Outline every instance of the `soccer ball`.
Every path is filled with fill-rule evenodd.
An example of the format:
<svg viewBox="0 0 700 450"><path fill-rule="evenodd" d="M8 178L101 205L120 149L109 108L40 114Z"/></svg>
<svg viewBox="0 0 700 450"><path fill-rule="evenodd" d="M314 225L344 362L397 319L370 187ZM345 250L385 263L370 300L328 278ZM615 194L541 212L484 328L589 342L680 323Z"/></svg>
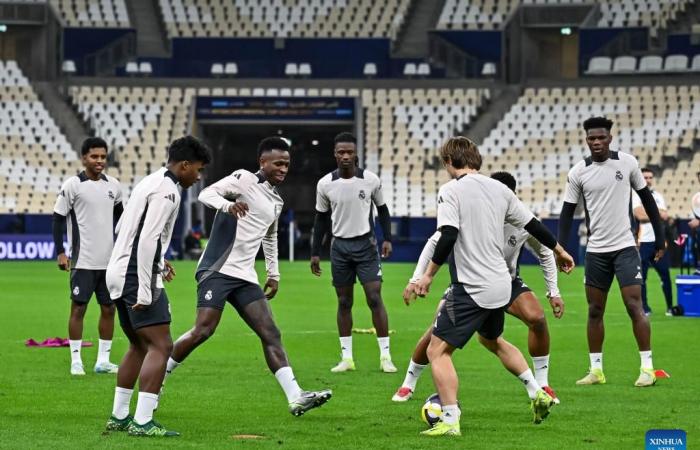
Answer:
<svg viewBox="0 0 700 450"><path fill-rule="evenodd" d="M427 424L431 427L435 425L439 421L442 410L442 406L441 401L438 394L435 393L427 398L421 409L421 419Z"/></svg>

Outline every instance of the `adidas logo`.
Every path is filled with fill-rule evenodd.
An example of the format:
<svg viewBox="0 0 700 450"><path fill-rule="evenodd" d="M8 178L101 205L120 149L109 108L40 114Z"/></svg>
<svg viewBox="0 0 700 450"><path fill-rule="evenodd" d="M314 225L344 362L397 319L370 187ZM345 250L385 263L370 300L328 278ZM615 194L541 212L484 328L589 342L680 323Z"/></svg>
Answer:
<svg viewBox="0 0 700 450"><path fill-rule="evenodd" d="M638 273L635 277L635 279L642 279L642 276L640 272L638 272Z"/></svg>
<svg viewBox="0 0 700 450"><path fill-rule="evenodd" d="M175 195L171 193L171 194L166 195L163 197L175 203Z"/></svg>

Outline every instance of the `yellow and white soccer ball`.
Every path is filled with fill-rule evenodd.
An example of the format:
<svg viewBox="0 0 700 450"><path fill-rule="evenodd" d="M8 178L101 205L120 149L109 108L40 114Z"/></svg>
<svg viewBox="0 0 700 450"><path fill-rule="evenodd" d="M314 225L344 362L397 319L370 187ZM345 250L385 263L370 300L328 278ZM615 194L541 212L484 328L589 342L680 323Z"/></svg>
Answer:
<svg viewBox="0 0 700 450"><path fill-rule="evenodd" d="M435 393L427 398L421 409L420 415L422 420L431 427L435 425L439 420L442 412L442 408L441 401L438 394Z"/></svg>

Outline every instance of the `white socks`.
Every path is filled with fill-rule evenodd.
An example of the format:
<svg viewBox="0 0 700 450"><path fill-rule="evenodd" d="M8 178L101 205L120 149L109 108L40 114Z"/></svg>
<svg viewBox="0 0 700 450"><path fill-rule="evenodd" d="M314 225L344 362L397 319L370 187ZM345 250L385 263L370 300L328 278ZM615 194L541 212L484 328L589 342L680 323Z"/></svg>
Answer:
<svg viewBox="0 0 700 450"><path fill-rule="evenodd" d="M283 390L289 403L293 402L300 397L302 390L296 380L291 367L287 366L281 368L274 374Z"/></svg>
<svg viewBox="0 0 700 450"><path fill-rule="evenodd" d="M153 416L153 412L158 403L158 394L143 392L139 392L138 399L134 421L139 425L144 425L152 420Z"/></svg>
<svg viewBox="0 0 700 450"><path fill-rule="evenodd" d="M129 413L130 401L133 393L133 389L128 389L117 387L116 386L115 391L114 400L112 414L116 419L122 420L127 417Z"/></svg>
<svg viewBox="0 0 700 450"><path fill-rule="evenodd" d="M590 363L590 368L593 369L598 369L602 371L603 365L603 354L601 353L589 353Z"/></svg>
<svg viewBox="0 0 700 450"><path fill-rule="evenodd" d="M164 377L163 384L165 384L165 382L169 376L175 369L181 365L182 364L177 362L171 357L170 356L167 362L166 369L166 371Z"/></svg>
<svg viewBox="0 0 700 450"><path fill-rule="evenodd" d="M549 386L548 378L549 364L549 355L544 355L546 356L532 357L533 366L535 379L540 386Z"/></svg>
<svg viewBox="0 0 700 450"><path fill-rule="evenodd" d="M528 368L527 370L518 376L518 377L523 383L526 389L531 400L535 398L537 392L542 388L535 379L532 371Z"/></svg>
<svg viewBox="0 0 700 450"><path fill-rule="evenodd" d="M352 336L342 336L339 338L341 347L342 359L346 359L353 360L352 343Z"/></svg>
<svg viewBox="0 0 700 450"><path fill-rule="evenodd" d="M452 405L443 405L442 409L441 420L445 423L451 425L455 424L459 422L461 412L457 404Z"/></svg>
<svg viewBox="0 0 700 450"><path fill-rule="evenodd" d="M640 351L641 367L643 369L653 370L652 355L652 351L650 350L648 351Z"/></svg>
<svg viewBox="0 0 700 450"><path fill-rule="evenodd" d="M99 339L98 349L97 364L105 363L109 363L112 340L105 340Z"/></svg>
<svg viewBox="0 0 700 450"><path fill-rule="evenodd" d="M403 382L402 387L407 387L414 391L419 378L420 378L422 372L428 365L422 365L415 363L411 358L406 374L405 378Z"/></svg>
<svg viewBox="0 0 700 450"><path fill-rule="evenodd" d="M69 340L69 344L71 355L71 363L78 363L82 364L81 353L82 340Z"/></svg>
<svg viewBox="0 0 700 450"><path fill-rule="evenodd" d="M388 337L378 337L377 339L380 351L380 358L389 358L390 360L390 337L386 336Z"/></svg>

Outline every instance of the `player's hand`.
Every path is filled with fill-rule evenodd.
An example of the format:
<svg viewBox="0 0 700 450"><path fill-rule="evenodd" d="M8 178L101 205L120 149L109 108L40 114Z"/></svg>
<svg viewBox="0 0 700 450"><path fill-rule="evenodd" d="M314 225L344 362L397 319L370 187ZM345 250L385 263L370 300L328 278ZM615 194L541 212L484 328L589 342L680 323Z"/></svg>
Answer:
<svg viewBox="0 0 700 450"><path fill-rule="evenodd" d="M165 269L162 273L163 278L166 282L170 282L175 277L176 273L174 268L170 263L168 260L164 260Z"/></svg>
<svg viewBox="0 0 700 450"><path fill-rule="evenodd" d="M700 227L700 220L696 218L694 218L688 222L688 226L692 229L696 229L696 228Z"/></svg>
<svg viewBox="0 0 700 450"><path fill-rule="evenodd" d="M563 299L558 296L549 298L550 305L552 308L553 314L555 318L560 319L564 314L565 307Z"/></svg>
<svg viewBox="0 0 700 450"><path fill-rule="evenodd" d="M393 250L392 243L388 241L383 241L382 245L381 254L382 258L386 259L390 257L392 253Z"/></svg>
<svg viewBox="0 0 700 450"><path fill-rule="evenodd" d="M249 209L247 203L240 201L239 202L235 202L230 205L228 211L229 214L239 219L245 217Z"/></svg>
<svg viewBox="0 0 700 450"><path fill-rule="evenodd" d="M131 308L132 310L137 311L142 311L148 308L148 307L149 306L137 303L131 306Z"/></svg>
<svg viewBox="0 0 700 450"><path fill-rule="evenodd" d="M433 280L433 277L425 273L421 278L415 285L414 292L417 296L421 297L425 297L428 293Z"/></svg>
<svg viewBox="0 0 700 450"><path fill-rule="evenodd" d="M559 243L554 249L554 253L557 266L559 270L567 274L571 273L574 269L575 265L574 261L571 255L567 253Z"/></svg>
<svg viewBox="0 0 700 450"><path fill-rule="evenodd" d="M268 278L264 286L264 290L266 298L270 301L275 296L277 292L279 287L279 283L278 280L276 280Z"/></svg>
<svg viewBox="0 0 700 450"><path fill-rule="evenodd" d="M403 297L404 303L408 306L414 301L416 300L415 285L415 283L409 282L406 286L403 292Z"/></svg>
<svg viewBox="0 0 700 450"><path fill-rule="evenodd" d="M664 257L665 249L657 249L654 256L654 262L657 262Z"/></svg>
<svg viewBox="0 0 700 450"><path fill-rule="evenodd" d="M320 276L322 272L320 266L320 257L318 256L312 256L310 261L310 265L311 271L315 276L320 277Z"/></svg>
<svg viewBox="0 0 700 450"><path fill-rule="evenodd" d="M58 255L57 259L57 263L60 270L66 271L70 271L70 259L67 257L65 253L62 253Z"/></svg>

